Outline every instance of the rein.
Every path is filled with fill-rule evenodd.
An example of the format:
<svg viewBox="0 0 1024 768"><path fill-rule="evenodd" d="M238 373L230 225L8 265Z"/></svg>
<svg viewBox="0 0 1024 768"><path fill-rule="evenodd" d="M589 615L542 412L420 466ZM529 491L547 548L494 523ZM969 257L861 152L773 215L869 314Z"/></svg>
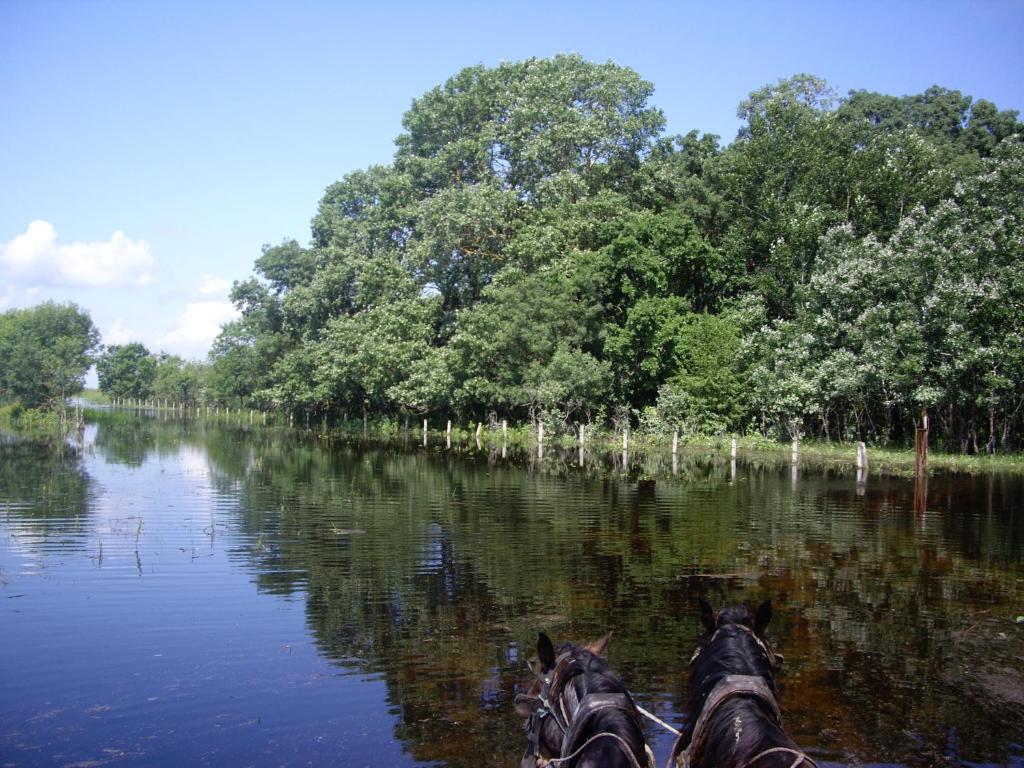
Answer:
<svg viewBox="0 0 1024 768"><path fill-rule="evenodd" d="M775 747L763 751L759 753L742 765L741 768L748 768L766 755L774 753L788 753L795 756L796 760L788 768L796 768L801 764L806 763L817 768L817 763L803 752L795 749L784 747Z"/></svg>
<svg viewBox="0 0 1024 768"><path fill-rule="evenodd" d="M609 732L601 732L591 737L583 744L572 753L564 757L547 759L537 756L536 761L539 768L545 768L550 765L557 765L564 762L568 762L575 758L594 742L602 738L611 738L617 740L621 749L629 758L634 768L650 768L640 764L637 760L629 744L621 737L616 734ZM649 759L652 756L648 754Z"/></svg>

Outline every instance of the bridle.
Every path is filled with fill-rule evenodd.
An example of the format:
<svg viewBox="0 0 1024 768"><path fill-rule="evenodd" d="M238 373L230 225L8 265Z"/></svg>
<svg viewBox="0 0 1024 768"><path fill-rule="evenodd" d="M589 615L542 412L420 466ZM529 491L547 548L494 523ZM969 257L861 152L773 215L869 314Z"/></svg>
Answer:
<svg viewBox="0 0 1024 768"><path fill-rule="evenodd" d="M538 698L541 704L528 718L526 727L528 742L527 749L523 757L524 761L531 756L539 764L542 759L540 752L540 738L545 719L550 717L562 733L563 740L568 730L568 725L564 710L560 715L552 705L550 700L552 687L557 681L560 686L565 686L560 676L573 664L578 664L570 651L559 656L554 667L549 671L540 675L541 688ZM583 670L579 669L570 678Z"/></svg>
<svg viewBox="0 0 1024 768"><path fill-rule="evenodd" d="M619 735L608 731L603 731L593 735L577 748L572 749L573 744L585 721L601 711L609 709L620 709L636 717L635 708L628 694L586 694L578 699L574 689L567 684L584 669L570 650L557 657L555 665L547 672L540 675L541 689L537 697L540 704L529 716L526 727L528 743L523 762L532 757L538 768L561 765L574 759L593 743L600 739L612 739L628 757L634 768L648 768L638 761L629 743ZM543 758L540 753L540 744L544 721L550 718L562 733L562 745L561 756L554 758ZM567 706L566 698L574 699L574 704ZM649 765L653 765L653 759L648 758Z"/></svg>

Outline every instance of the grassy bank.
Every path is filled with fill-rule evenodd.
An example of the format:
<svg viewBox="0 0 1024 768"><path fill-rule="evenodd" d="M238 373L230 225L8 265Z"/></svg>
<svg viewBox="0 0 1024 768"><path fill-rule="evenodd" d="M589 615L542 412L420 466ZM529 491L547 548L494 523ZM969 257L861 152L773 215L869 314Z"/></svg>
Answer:
<svg viewBox="0 0 1024 768"><path fill-rule="evenodd" d="M28 409L17 403L0 406L0 428L14 433L20 438L26 438L32 440L51 440L59 436L60 428L58 414L54 411L38 409Z"/></svg>
<svg viewBox="0 0 1024 768"><path fill-rule="evenodd" d="M197 412L200 420L243 427L292 428L309 432L326 441L391 440L399 439L422 445L422 418L410 417L406 434L404 418L351 419L341 423L326 424L320 419L295 419L293 426L281 412L271 413L265 425L263 412L238 409L231 412L203 407ZM969 456L932 450L927 463L931 472L979 473L991 472L1024 473L1024 453ZM485 424L479 431L480 448L502 446L529 452L537 449L537 430L530 424L508 425L506 430ZM799 461L852 468L856 460L856 443L805 441L800 444ZM768 463L791 463L791 445L755 435L736 436L738 457ZM869 471L912 476L915 464L914 451L908 448L868 446ZM714 437L679 437L679 453L703 453L729 460L733 435ZM628 435L629 453L670 454L672 445L671 433L637 432ZM622 452L623 433L589 424L584 432L587 452ZM550 424L545 429L544 450L578 450L579 434ZM452 424L450 440L452 448L476 447L477 423L466 425ZM434 419L428 421L427 444L432 447L447 447L449 440L446 421ZM194 410L152 409L153 413L169 417L193 418ZM104 404L103 395L95 392L88 397L89 404ZM134 408L123 411L134 416Z"/></svg>
<svg viewBox="0 0 1024 768"><path fill-rule="evenodd" d="M78 396L84 404L94 406L108 406L112 402L110 397L97 389L84 389Z"/></svg>

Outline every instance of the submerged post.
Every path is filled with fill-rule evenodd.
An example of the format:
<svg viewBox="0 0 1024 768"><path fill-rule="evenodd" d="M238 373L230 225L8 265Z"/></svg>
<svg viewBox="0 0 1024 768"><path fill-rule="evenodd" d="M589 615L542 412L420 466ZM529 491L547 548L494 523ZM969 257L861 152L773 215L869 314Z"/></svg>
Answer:
<svg viewBox="0 0 1024 768"><path fill-rule="evenodd" d="M731 441L731 451L730 458L735 461L737 454L737 439L733 438Z"/></svg>
<svg viewBox="0 0 1024 768"><path fill-rule="evenodd" d="M422 436L423 446L426 447L428 439L428 419L424 418L422 428Z"/></svg>
<svg viewBox="0 0 1024 768"><path fill-rule="evenodd" d="M672 455L673 457L677 456L678 452L679 432L678 428L673 432L672 445Z"/></svg>
<svg viewBox="0 0 1024 768"><path fill-rule="evenodd" d="M791 460L794 464L798 462L799 454L799 437L794 436L792 441L791 450Z"/></svg>
<svg viewBox="0 0 1024 768"><path fill-rule="evenodd" d="M928 417L926 409L922 409L921 416L921 426L915 430L915 475L919 476L927 471L928 443Z"/></svg>

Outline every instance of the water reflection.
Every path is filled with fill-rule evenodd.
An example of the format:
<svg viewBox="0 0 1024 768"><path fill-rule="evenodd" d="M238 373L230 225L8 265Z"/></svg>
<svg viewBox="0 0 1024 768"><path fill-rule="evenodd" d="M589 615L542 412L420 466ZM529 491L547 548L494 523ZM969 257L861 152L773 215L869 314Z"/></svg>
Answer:
<svg viewBox="0 0 1024 768"><path fill-rule="evenodd" d="M79 451L67 445L21 444L4 440L0 445L0 507L5 519L5 527L21 546L35 547L57 542L58 546L79 546L90 530L89 509L90 481L83 469Z"/></svg>
<svg viewBox="0 0 1024 768"><path fill-rule="evenodd" d="M776 601L775 643L787 658L781 698L790 732L829 762L888 762L908 765L1019 760L1024 733L1021 629L1011 619L1024 611L1024 523L1018 510L1023 488L1018 477L933 478L922 506L914 482L797 465L720 460L709 454L650 455L549 450L516 455L505 445L485 451L470 444L404 451L323 444L310 434L249 427L204 426L202 422L102 421L94 442L98 459L131 469L161 456L166 472L201 458L209 501L166 500L186 506L190 534L202 540L210 557L225 555L225 586L233 574L246 574L262 597L300 607L317 656L382 681L387 693L378 715L394 717L393 736L413 760L457 766L479 765L479 756L496 754L495 764L515 764L522 749L522 730L510 704L539 629L583 640L615 629L610 660L648 707L672 722L681 708L685 667L699 628L692 607L700 594L718 603L772 596ZM24 456L11 476L34 475L21 498L50 499L54 467ZM226 609L238 590L183 579L174 584ZM270 695L282 684L271 664L251 696ZM182 541L146 550L150 559L167 558ZM312 706L300 713L314 722L324 714ZM206 505L217 505L209 524L203 518ZM85 500L89 475L78 468ZM119 474L104 479L116 495Z"/></svg>

